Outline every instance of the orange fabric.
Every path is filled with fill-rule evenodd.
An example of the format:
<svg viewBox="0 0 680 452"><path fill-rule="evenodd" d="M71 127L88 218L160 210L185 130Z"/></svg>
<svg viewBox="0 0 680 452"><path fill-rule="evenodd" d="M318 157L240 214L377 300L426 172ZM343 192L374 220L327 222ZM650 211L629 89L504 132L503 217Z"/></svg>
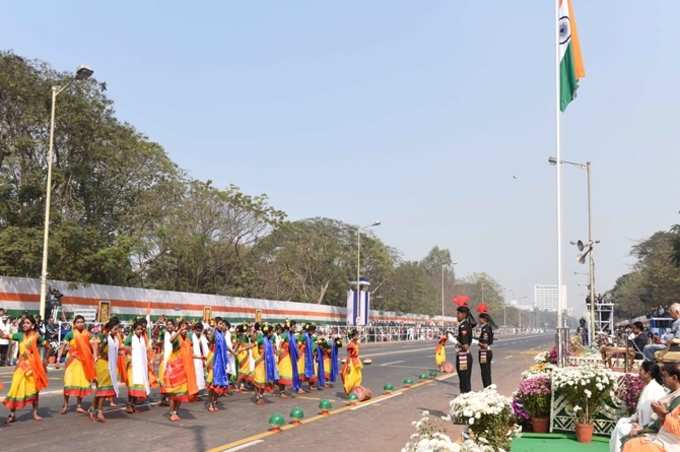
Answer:
<svg viewBox="0 0 680 452"><path fill-rule="evenodd" d="M90 381L94 381L96 377L95 362L91 346L89 342L90 337L88 331L81 332L77 330L74 330L74 343L75 341L74 357L80 361L83 365L86 378Z"/></svg>
<svg viewBox="0 0 680 452"><path fill-rule="evenodd" d="M680 406L678 406L670 413L665 417L663 425L664 430L676 435L680 436Z"/></svg>
<svg viewBox="0 0 680 452"><path fill-rule="evenodd" d="M127 364L127 357L125 351L120 350L117 359L117 369L119 374L119 378L120 382L129 385L128 379Z"/></svg>
<svg viewBox="0 0 680 452"><path fill-rule="evenodd" d="M649 437L644 436L633 438L625 442L623 452L662 452L665 450L662 446L652 442ZM680 435L680 406L678 406L670 413L665 417L663 425L664 430L676 435Z"/></svg>
<svg viewBox="0 0 680 452"><path fill-rule="evenodd" d="M649 438L643 436L634 438L633 438L625 442L623 452L664 452L664 449L660 445L650 442Z"/></svg>
<svg viewBox="0 0 680 452"><path fill-rule="evenodd" d="M189 395L193 395L199 392L196 380L194 367L193 354L193 348L190 341L180 335L179 337L180 345L180 351L185 370L187 377L187 389Z"/></svg>
<svg viewBox="0 0 680 452"><path fill-rule="evenodd" d="M347 346L348 358L352 360L352 361L355 366L360 366L361 364L360 360L359 359L359 346L356 342L350 341Z"/></svg>
<svg viewBox="0 0 680 452"><path fill-rule="evenodd" d="M32 333L30 339L30 345L26 346L29 352L28 360L35 379L36 390L40 391L48 386L48 379L42 361L40 360L40 356L37 345L37 339L38 337L36 333Z"/></svg>
<svg viewBox="0 0 680 452"><path fill-rule="evenodd" d="M159 383L158 379L153 371L153 364L155 361L155 352L152 344L150 340L147 336L145 331L144 335L146 340L147 349L147 353L148 373L150 387L154 388L159 387Z"/></svg>
<svg viewBox="0 0 680 452"><path fill-rule="evenodd" d="M577 31L575 15L573 4L572 0L568 0L570 26L571 30L571 44L573 48L573 60L575 75L577 80L582 79L585 75L585 70L581 50L580 42Z"/></svg>
<svg viewBox="0 0 680 452"><path fill-rule="evenodd" d="M127 355L129 350L125 347L124 343L125 341L123 336L120 333L117 338L119 342L119 345L117 361L117 367L119 375L119 381L124 384L129 385L128 378L128 366Z"/></svg>
<svg viewBox="0 0 680 452"><path fill-rule="evenodd" d="M279 363L285 358L289 356L288 342L282 342L282 346L279 350L279 355L277 363L278 362Z"/></svg>

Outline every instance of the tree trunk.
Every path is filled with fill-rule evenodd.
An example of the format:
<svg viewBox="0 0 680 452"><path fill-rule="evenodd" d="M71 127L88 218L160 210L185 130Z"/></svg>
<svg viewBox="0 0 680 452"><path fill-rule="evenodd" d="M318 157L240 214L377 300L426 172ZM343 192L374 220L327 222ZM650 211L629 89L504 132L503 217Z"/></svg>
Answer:
<svg viewBox="0 0 680 452"><path fill-rule="evenodd" d="M322 286L317 303L318 304L322 304L324 298L326 293L329 286L330 281L328 281Z"/></svg>

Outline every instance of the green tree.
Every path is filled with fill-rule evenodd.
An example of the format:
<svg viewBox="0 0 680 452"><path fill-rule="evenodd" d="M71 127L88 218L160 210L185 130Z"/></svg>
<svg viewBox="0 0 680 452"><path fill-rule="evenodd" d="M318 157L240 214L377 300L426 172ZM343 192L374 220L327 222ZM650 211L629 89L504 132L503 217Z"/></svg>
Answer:
<svg viewBox="0 0 680 452"><path fill-rule="evenodd" d="M57 122L55 133L49 264L50 277L88 282L125 283L134 278L129 256L136 244L135 232L139 225L129 220L137 216L150 220L148 211L140 212L151 192L162 197L165 191L160 188L178 180L178 170L159 145L149 141L130 126L115 119L111 101L105 97L105 85L90 80L74 84L59 96ZM49 122L51 86L63 84L69 74L57 73L43 63L27 60L7 52L0 52L0 267L5 275L39 276L46 179L46 160Z"/></svg>
<svg viewBox="0 0 680 452"><path fill-rule="evenodd" d="M384 291L384 302L382 307L386 310L434 315L440 313L440 299L438 289L432 284L431 276L423 265L419 262L406 261L399 264L394 271Z"/></svg>
<svg viewBox="0 0 680 452"><path fill-rule="evenodd" d="M666 305L680 301L680 268L674 264L675 248L680 232L676 226L669 231L658 231L648 238L633 246L631 254L637 259L632 272L624 275L617 280L614 288L605 295L616 304L617 313L632 317L649 313L653 308L659 305Z"/></svg>
<svg viewBox="0 0 680 452"><path fill-rule="evenodd" d="M350 280L356 280L356 227L341 222L325 218L315 218L299 221L282 223L256 245L253 254L255 260L254 264L258 277L254 284L253 294L269 298L302 301L335 305L344 305ZM387 278L392 269L394 260L394 252L373 235L362 233L361 258L361 274L371 280L374 297L382 291Z"/></svg>
<svg viewBox="0 0 680 452"><path fill-rule="evenodd" d="M138 257L140 276L150 285L157 288L193 292L239 295L248 294L249 280L254 277L249 268L252 247L275 226L284 220L286 214L269 206L266 195L254 196L245 195L235 185L223 190L214 187L210 181L204 182L194 180L188 182L186 190L166 213L160 223L145 236L144 254Z"/></svg>

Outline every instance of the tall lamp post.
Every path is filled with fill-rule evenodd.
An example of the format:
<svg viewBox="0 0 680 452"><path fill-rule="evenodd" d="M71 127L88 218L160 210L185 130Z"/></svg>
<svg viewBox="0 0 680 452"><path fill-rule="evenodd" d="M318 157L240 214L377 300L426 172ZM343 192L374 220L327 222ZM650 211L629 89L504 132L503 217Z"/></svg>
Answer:
<svg viewBox="0 0 680 452"><path fill-rule="evenodd" d="M588 274L590 298L590 310L589 341L592 346L594 336L595 320L595 267L593 255L594 251L592 248L594 243L592 236L592 220L591 197L591 162L589 161L582 163L564 160L560 160L560 163L573 166L586 171L587 181L587 203L588 243L591 249L588 255ZM557 159L554 157L549 157L548 162L552 165L557 165Z"/></svg>
<svg viewBox="0 0 680 452"><path fill-rule="evenodd" d="M56 100L58 95L71 86L74 81L88 79L93 74L93 70L86 66L80 66L72 76L62 86L56 85L52 86L51 91L51 110L50 123L49 142L47 158L48 167L46 191L45 210L44 229L42 263L40 289L40 303L39 307L41 319L44 319L46 308L47 276L49 227L51 196L51 189L52 167L54 138L55 120Z"/></svg>
<svg viewBox="0 0 680 452"><path fill-rule="evenodd" d="M366 230L370 228L380 226L382 222L378 221L372 222L372 224L360 227L357 227L357 269L356 290L357 302L359 302L360 290L360 241L361 231Z"/></svg>

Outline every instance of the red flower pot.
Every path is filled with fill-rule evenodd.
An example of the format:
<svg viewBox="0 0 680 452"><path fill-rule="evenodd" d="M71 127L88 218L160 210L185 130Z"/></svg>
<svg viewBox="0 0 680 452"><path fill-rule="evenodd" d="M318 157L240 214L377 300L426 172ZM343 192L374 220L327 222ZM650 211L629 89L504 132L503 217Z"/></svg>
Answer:
<svg viewBox="0 0 680 452"><path fill-rule="evenodd" d="M545 417L531 417L532 432L537 433L547 433L549 430L549 418Z"/></svg>
<svg viewBox="0 0 680 452"><path fill-rule="evenodd" d="M592 441L593 431L593 424L588 424L576 423L575 430L577 441L584 443L589 443Z"/></svg>

